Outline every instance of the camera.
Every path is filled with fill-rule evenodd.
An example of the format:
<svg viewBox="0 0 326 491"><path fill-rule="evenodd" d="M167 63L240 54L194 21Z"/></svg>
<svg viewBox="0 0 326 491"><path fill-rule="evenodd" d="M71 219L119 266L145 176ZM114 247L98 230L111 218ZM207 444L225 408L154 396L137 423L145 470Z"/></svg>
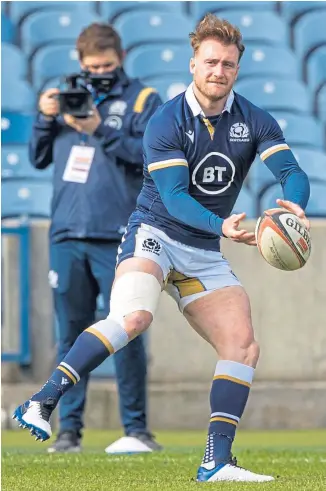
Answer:
<svg viewBox="0 0 326 491"><path fill-rule="evenodd" d="M59 92L58 98L59 102L59 112L62 114L68 114L77 118L86 118L92 116L93 112L93 98L91 93L84 84L85 78L84 73L79 74L73 74L65 77L63 81L67 88Z"/></svg>
<svg viewBox="0 0 326 491"><path fill-rule="evenodd" d="M86 118L93 115L93 108L94 102L91 90L92 89L96 92L108 93L117 79L117 71L115 71L103 74L95 74L88 72L75 73L64 77L63 83L67 86L65 89L59 92L58 98L59 102L59 110L60 114L68 114L76 118Z"/></svg>

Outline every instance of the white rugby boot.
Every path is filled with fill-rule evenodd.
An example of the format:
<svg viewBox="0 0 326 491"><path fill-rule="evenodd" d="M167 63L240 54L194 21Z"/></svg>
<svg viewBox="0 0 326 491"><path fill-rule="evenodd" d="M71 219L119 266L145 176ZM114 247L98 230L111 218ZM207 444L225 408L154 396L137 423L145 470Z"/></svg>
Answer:
<svg viewBox="0 0 326 491"><path fill-rule="evenodd" d="M203 464L199 467L196 480L199 482L232 481L241 482L261 482L274 481L274 478L272 476L264 475L257 474L238 466L236 458L231 457L229 462L225 463L221 463L216 466L214 460L206 464Z"/></svg>
<svg viewBox="0 0 326 491"><path fill-rule="evenodd" d="M46 441L51 437L52 433L49 421L51 415L56 405L54 399L49 397L42 401L37 401L29 400L20 406L17 407L12 417L13 419L18 421L20 427L28 428L32 436L36 436L35 440Z"/></svg>

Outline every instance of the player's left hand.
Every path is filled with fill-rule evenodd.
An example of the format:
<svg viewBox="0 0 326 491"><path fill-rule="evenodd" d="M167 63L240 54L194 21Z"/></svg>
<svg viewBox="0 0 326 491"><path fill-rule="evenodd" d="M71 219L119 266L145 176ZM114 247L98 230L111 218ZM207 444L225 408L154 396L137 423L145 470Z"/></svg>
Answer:
<svg viewBox="0 0 326 491"><path fill-rule="evenodd" d="M287 200L277 199L276 201L279 206L289 211L294 214L303 221L303 222L308 230L310 230L310 222L307 218L304 211L299 205Z"/></svg>
<svg viewBox="0 0 326 491"><path fill-rule="evenodd" d="M68 114L64 114L64 119L67 125L71 126L72 128L81 133L86 133L84 134L92 135L98 127L101 122L101 118L99 113L96 107L93 107L93 116L86 118L76 118Z"/></svg>

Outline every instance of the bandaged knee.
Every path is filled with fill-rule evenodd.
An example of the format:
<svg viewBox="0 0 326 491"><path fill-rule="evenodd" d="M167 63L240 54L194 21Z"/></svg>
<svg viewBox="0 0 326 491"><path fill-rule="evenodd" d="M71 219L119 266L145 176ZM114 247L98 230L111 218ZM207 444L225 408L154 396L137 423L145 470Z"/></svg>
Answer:
<svg viewBox="0 0 326 491"><path fill-rule="evenodd" d="M145 311L149 312L154 316L161 291L161 286L158 280L151 274L139 272L126 273L116 280L111 293L110 310L110 314L106 319L98 322L86 330L99 337L111 354L119 350L128 344L129 340L128 334L124 328L124 317L127 315L137 311Z"/></svg>
<svg viewBox="0 0 326 491"><path fill-rule="evenodd" d="M137 271L126 273L119 277L114 284L111 295L110 308L110 317L123 325L123 320L125 316L137 311L145 311L149 312L154 316L158 303L161 291L161 286L156 277L151 274Z"/></svg>

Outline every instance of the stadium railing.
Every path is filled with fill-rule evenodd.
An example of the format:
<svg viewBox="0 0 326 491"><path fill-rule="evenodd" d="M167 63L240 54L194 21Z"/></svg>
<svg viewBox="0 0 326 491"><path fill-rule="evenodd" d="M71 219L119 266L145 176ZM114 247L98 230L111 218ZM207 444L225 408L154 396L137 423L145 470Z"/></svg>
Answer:
<svg viewBox="0 0 326 491"><path fill-rule="evenodd" d="M19 277L18 284L18 306L11 303L13 290L10 288L6 288L5 279L6 281L6 262L2 256L3 269L2 280L2 324L1 329L2 345L1 362L15 362L21 365L28 365L31 361L30 336L29 319L29 296L30 288L29 265L29 258L30 230L28 224L21 224L13 226L1 226L2 241L9 237L15 236L19 242L18 249L18 273ZM18 309L18 326L10 325L10 317L7 310ZM17 332L15 332L15 327L18 327Z"/></svg>

